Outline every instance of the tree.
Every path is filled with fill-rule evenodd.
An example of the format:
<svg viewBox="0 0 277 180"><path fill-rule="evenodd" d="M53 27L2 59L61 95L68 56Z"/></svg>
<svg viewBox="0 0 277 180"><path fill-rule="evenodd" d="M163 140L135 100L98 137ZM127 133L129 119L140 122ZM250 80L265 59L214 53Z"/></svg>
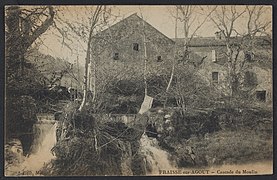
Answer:
<svg viewBox="0 0 277 180"><path fill-rule="evenodd" d="M10 78L22 78L24 71L24 67L27 65L25 61L24 56L33 43L53 24L55 12L52 6L45 6L32 8L21 6L23 7L15 6L9 6L6 10L6 22L5 20L6 27L5 31L6 35L6 56L5 56L7 64L7 77L9 82Z"/></svg>
<svg viewBox="0 0 277 180"><path fill-rule="evenodd" d="M183 43L181 46L175 43L174 50L174 58L169 82L168 83L166 90L166 92L169 92L170 87L172 83L175 72L176 66L178 62L183 62L183 64L187 64L189 59L188 59L190 43L191 41L195 36L197 32L203 25L207 20L215 9L216 8L213 8L207 12L203 10L203 8L190 5L177 5L174 9L176 13L176 15L175 16L173 12L172 15L175 20L175 39L177 42L178 34L178 29L177 31L178 25L178 21L180 21L183 25L183 30L184 34ZM179 105L182 105L181 106L184 111L185 107L184 109L186 103L181 101L185 100L184 99L184 98L180 98ZM178 52L180 49L180 47L182 47L181 53ZM165 107L167 101L167 99L164 104ZM181 60L179 55L180 55L181 54ZM202 59L202 60L206 57L203 57Z"/></svg>
<svg viewBox="0 0 277 180"><path fill-rule="evenodd" d="M186 56L189 52L189 48L191 40L196 36L196 34L199 30L207 21L215 9L216 8L209 9L208 11L203 9L200 5L200 7L189 5L176 5L176 16L172 16L177 20L182 23L183 27L182 29L184 34L183 38L184 57L188 57Z"/></svg>
<svg viewBox="0 0 277 180"><path fill-rule="evenodd" d="M35 101L32 97L28 96L30 94L29 90L36 88L41 88L43 83L39 80L42 78L42 74L37 70L33 64L26 60L26 54L45 31L53 24L55 13L52 6L33 7L17 6L8 6L5 10L5 35L6 39L5 43L6 77L7 96L6 105L6 113L7 117L6 122L7 125L6 130L6 138L15 137L21 140L24 150L24 154L28 153L32 140L32 128L35 121L36 106Z"/></svg>
<svg viewBox="0 0 277 180"><path fill-rule="evenodd" d="M245 52L249 52L253 53L258 45L257 42L259 40L258 35L265 39L265 35L268 36L268 31L270 28L271 23L271 19L265 17L267 14L268 8L265 6L218 6L215 11L210 18L216 26L220 32L223 38L226 48L225 54L227 58L228 78L228 85L230 92L230 97L238 96L240 85L240 80L244 71L247 67L247 57L241 57Z"/></svg>
<svg viewBox="0 0 277 180"><path fill-rule="evenodd" d="M85 68L83 82L83 99L79 108L80 112L88 102L88 92L93 92L92 101L94 101L96 96L96 78L94 77L92 83L92 77L90 76L95 76L96 66L96 59L92 59L92 52L94 44L92 44L93 36L107 25L107 21L110 16L111 9L106 6L99 5L97 6L86 7L76 8L78 9L72 8L68 8L60 9L60 13L62 16L57 16L57 22L55 26L57 27L58 31L62 34L63 38L68 40L72 42L74 38L83 41L80 43L86 43L86 47L84 50L86 54L85 61ZM63 13L71 13L74 11L76 14L76 10L80 10L84 11L78 14L81 16L76 17L77 20L75 21L71 19L70 20L65 18L64 17ZM88 19L84 19L82 15L88 16ZM60 24L63 28L59 28ZM64 40L63 39L63 43L66 44ZM70 48L67 43L66 46Z"/></svg>

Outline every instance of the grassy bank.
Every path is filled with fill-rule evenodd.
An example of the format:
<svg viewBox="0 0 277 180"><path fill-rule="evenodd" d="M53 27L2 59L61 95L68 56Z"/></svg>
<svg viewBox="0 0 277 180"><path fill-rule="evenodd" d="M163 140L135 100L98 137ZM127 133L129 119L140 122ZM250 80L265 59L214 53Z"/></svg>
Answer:
<svg viewBox="0 0 277 180"><path fill-rule="evenodd" d="M248 130L229 131L223 130L225 131L219 131L212 134L207 134L204 138L200 138L192 137L187 141L187 145L193 147L195 155L198 158L202 165L212 165L235 164L239 164L251 162L255 162L273 159L273 143L272 138L268 133L260 131Z"/></svg>

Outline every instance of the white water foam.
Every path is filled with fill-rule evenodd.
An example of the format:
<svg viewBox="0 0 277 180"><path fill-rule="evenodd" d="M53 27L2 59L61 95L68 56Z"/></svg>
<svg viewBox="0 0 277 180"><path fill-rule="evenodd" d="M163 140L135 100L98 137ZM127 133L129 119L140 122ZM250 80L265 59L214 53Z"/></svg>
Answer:
<svg viewBox="0 0 277 180"><path fill-rule="evenodd" d="M37 139L34 141L33 148L35 149L34 153L30 154L21 165L23 171L31 171L33 175L39 174L40 169L47 163L51 160L55 158L56 157L52 154L51 150L54 146L56 142L56 131L57 123L53 124L49 123L44 123L42 124L37 124L36 127L39 132L37 135L39 137L34 137Z"/></svg>
<svg viewBox="0 0 277 180"><path fill-rule="evenodd" d="M149 138L147 135L143 134L140 140L141 149L142 155L143 153L146 157L146 160L149 165L150 165L152 170L149 172L147 172L147 174L152 175L157 175L159 174L159 170L162 170L175 169L174 163L169 161L168 156L169 158L169 154L166 151L161 149L158 144L158 141L154 138Z"/></svg>

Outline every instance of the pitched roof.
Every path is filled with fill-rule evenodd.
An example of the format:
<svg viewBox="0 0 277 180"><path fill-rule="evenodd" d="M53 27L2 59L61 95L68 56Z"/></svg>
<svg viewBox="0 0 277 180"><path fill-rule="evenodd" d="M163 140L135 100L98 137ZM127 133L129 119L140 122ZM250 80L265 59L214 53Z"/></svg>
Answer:
<svg viewBox="0 0 277 180"><path fill-rule="evenodd" d="M137 13L133 13L133 14L112 25L106 29L96 34L95 36L101 36L103 34L108 33L106 32L110 29L115 29L129 21L133 19L136 21L142 21L153 30L160 34L166 39L172 43L173 43L174 45L175 41L165 35L150 24L146 21L137 15Z"/></svg>
<svg viewBox="0 0 277 180"><path fill-rule="evenodd" d="M191 39L190 44L191 47L200 47L217 46L225 46L226 44L224 39L217 39L214 37L195 37ZM265 36L259 36L261 37L256 37L256 43L260 45L270 45L271 43L271 39ZM232 44L241 43L242 39L242 37L233 37L230 39L231 43ZM176 38L178 39L173 38L174 41L178 44L182 44L183 41L184 43L184 38Z"/></svg>
<svg viewBox="0 0 277 180"><path fill-rule="evenodd" d="M215 39L215 37L194 37L196 38L192 38L190 42L190 46L194 47L198 47L215 46L224 46L225 44L226 43L222 40ZM172 39L178 44L182 44L182 41L183 43L185 39L183 38L178 38L174 39L176 38Z"/></svg>
<svg viewBox="0 0 277 180"><path fill-rule="evenodd" d="M272 50L273 49L269 48L271 44L271 39L265 36L260 36L262 37L256 37L255 42L258 46L256 47L254 51L256 61L250 63L254 66L257 66L266 69L272 69ZM221 46L225 46L225 44L224 40L220 40L215 38L216 37L196 37L198 38L193 38L190 43L190 47L210 47ZM201 59L195 52L191 51L190 56L193 60L192 64L193 63L199 63ZM223 57L218 59L217 64L219 64L223 65L226 61L226 60L225 56L221 56ZM177 44L179 44L179 46L183 46L182 43L184 40L184 38L177 38L179 39L174 39ZM241 38L232 38L231 43L237 43L241 42Z"/></svg>

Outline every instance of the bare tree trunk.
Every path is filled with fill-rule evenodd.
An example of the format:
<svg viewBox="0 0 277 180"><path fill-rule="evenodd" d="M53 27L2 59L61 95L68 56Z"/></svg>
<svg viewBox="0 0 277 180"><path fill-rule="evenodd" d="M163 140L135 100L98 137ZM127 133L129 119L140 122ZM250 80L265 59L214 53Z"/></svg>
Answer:
<svg viewBox="0 0 277 180"><path fill-rule="evenodd" d="M97 6L97 7L93 15L92 20L91 26L90 29L88 41L85 65L84 80L83 84L84 82L83 98L82 102L78 110L78 111L82 111L87 101L88 87L88 73L89 69L88 68L91 61L91 47L93 31L99 19L99 16L101 12L102 8L102 6Z"/></svg>
<svg viewBox="0 0 277 180"><path fill-rule="evenodd" d="M91 83L92 79L91 77L92 73L92 70L91 61L88 65L88 70L89 68L88 72L88 76L87 74L88 78L88 88L91 93L92 91L92 81Z"/></svg>
<svg viewBox="0 0 277 180"><path fill-rule="evenodd" d="M144 20L142 21L143 25L143 36L144 52L144 71L143 75L144 79L145 93L145 97L147 94L147 76L146 78L147 72L147 44L146 40L145 27ZM143 19L142 12L141 14L141 18Z"/></svg>
<svg viewBox="0 0 277 180"><path fill-rule="evenodd" d="M12 6L7 8L6 23L7 30L6 35L6 55L8 66L8 71L10 66L15 66L12 64L19 64L14 70L17 72L8 72L8 77L11 73L23 77L24 67L24 56L29 48L35 41L37 39L53 24L55 14L54 10L52 6L47 6L48 12L40 12L41 15L44 14L46 19L44 21L40 20L41 24L37 25L38 24L32 25L26 23L30 23L30 18L35 18L34 14L34 10L25 18L20 17L24 10L18 6Z"/></svg>
<svg viewBox="0 0 277 180"><path fill-rule="evenodd" d="M173 80L175 68L175 66L176 60L175 62L176 54L176 44L175 42L174 48L174 52L173 63L171 73L169 82L166 89L166 99L164 105L165 108L167 101L168 97L167 93L168 93L170 87ZM178 10L176 7L176 12L175 27L175 39L177 39L177 20L178 14Z"/></svg>
<svg viewBox="0 0 277 180"><path fill-rule="evenodd" d="M96 97L96 77L97 79L96 74L96 59L95 59L94 63L93 66L94 64L93 69L94 69L93 74L93 95L92 102L94 102Z"/></svg>
<svg viewBox="0 0 277 180"><path fill-rule="evenodd" d="M83 82L84 86L83 93L83 97L82 102L78 110L78 111L82 111L82 110L84 107L87 101L87 95L88 91L87 93L88 87L88 68L90 60L90 44L91 40L90 39L88 42L88 45L86 57L85 67L84 78ZM88 37L91 39L91 35ZM92 34L92 33L93 32L89 33Z"/></svg>
<svg viewBox="0 0 277 180"><path fill-rule="evenodd" d="M147 80L146 76L147 72L147 53L146 40L145 33L143 34L144 42L144 77L145 91L145 95L147 95Z"/></svg>
<svg viewBox="0 0 277 180"><path fill-rule="evenodd" d="M232 52L231 48L229 44L226 45L227 49L227 53L228 65L228 84L230 92L230 97L233 97L232 82L232 74L233 76L232 68Z"/></svg>
<svg viewBox="0 0 277 180"><path fill-rule="evenodd" d="M87 101L88 87L88 79L89 65L90 61L91 47L91 42L93 30L93 25L90 30L89 38L88 43L86 56L84 77L83 84L84 85L83 92L83 97L82 102L78 110L78 111L82 111L82 110L84 107Z"/></svg>

